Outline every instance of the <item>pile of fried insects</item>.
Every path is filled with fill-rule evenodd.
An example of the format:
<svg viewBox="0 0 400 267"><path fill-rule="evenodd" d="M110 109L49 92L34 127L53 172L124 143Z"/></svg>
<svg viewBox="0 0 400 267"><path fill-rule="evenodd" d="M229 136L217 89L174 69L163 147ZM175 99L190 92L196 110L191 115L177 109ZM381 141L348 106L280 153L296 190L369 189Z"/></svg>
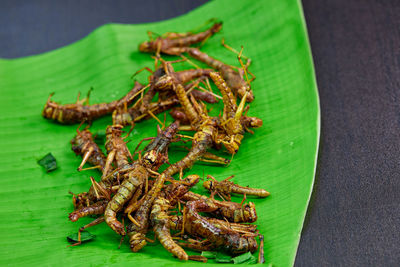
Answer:
<svg viewBox="0 0 400 267"><path fill-rule="evenodd" d="M43 117L64 124L82 123L77 130L77 135L71 140L72 150L83 158L78 170L79 172L87 162L93 166L85 169L99 169L102 178L98 182L91 177L92 184L88 191L73 195L74 211L69 214L69 219L74 222L83 217L91 215L99 215L94 221L80 228L77 241L73 246L81 244L81 234L86 228L105 222L117 234L128 239L132 252L139 252L150 240L145 234L152 230L162 246L180 260L189 260L207 261L203 256L189 256L183 248L199 251L214 251L221 250L233 256L256 251L258 247L256 238L260 240L258 262L264 263L263 238L253 223L257 218L254 202L245 203L246 196L268 197L269 193L265 190L241 186L230 181L231 176L220 182L209 174L203 186L211 192L210 197L189 191L201 178L197 175L190 175L183 179L183 172L199 161L227 166L231 160L212 154L210 148L223 149L233 157L238 151L246 131L252 133L251 129L262 126L262 119L246 116L249 106L245 107L246 102L252 102L254 98L250 83L256 78L248 70L251 61L242 55L243 47L239 53L222 41L222 45L236 53L241 67L233 67L210 56L192 45L203 43L222 28L222 23L217 22L203 32L174 33L170 32L158 36L140 44L139 51L154 54L155 70L144 68L151 73L147 86L136 82L131 90L121 99L107 103L89 105L88 97L73 104L59 104L48 99L42 113ZM123 129L127 125L132 129L135 123L151 118L159 120L155 115L168 110L175 121L168 126L157 127L157 136L142 139L151 141L142 151L131 153L127 147ZM89 123L108 114L112 114L112 124L106 128L106 143L107 157L94 141L94 136L87 128L80 130L83 122ZM186 156L172 164L168 162L168 150L170 143L184 141L191 140L192 144ZM186 55L208 65L209 69L195 68L174 72L173 63L185 60L196 66ZM206 103L216 103L221 98L223 103L223 109L219 116L209 116ZM243 194L242 203L231 202L231 193ZM180 60L164 61L162 54L180 56ZM213 81L222 96L212 92L209 79ZM193 138L182 133L183 131L195 131ZM158 170L166 162L169 166L159 174ZM214 199L215 194L222 200ZM247 60L245 65L241 58ZM175 173L179 178L174 179Z"/></svg>

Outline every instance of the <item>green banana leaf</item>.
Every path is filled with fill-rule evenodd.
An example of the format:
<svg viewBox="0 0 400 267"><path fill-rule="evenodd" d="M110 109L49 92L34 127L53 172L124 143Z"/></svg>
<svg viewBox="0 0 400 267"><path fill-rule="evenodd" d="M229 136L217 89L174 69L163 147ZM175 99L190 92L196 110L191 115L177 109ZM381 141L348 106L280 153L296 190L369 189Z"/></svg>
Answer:
<svg viewBox="0 0 400 267"><path fill-rule="evenodd" d="M85 38L73 44L41 55L9 60L0 59L0 107L1 111L0 152L1 156L0 203L0 265L63 265L67 266L94 265L135 265L161 266L201 264L194 262L183 263L170 255L159 243L149 244L139 253L131 253L126 240L118 250L120 239L105 223L88 229L97 239L77 247L68 247L66 237L94 219L84 218L74 223L70 222L67 216L73 209L69 191L76 193L87 191L90 185L90 176L100 179L96 171L76 172L80 159L71 151L69 140L74 136L77 125L63 126L41 118L41 112L49 94L55 92L53 99L62 103L75 103L78 92L84 93L93 86L90 103L108 102L124 95L134 85L129 76L144 66L153 68L154 63L149 54L138 53L137 45L147 39L147 31L162 33L168 31L185 32L203 24L208 18L215 17L223 21L223 30L208 40L202 48L205 52L230 64L239 66L236 55L219 45L222 38L238 51L243 44L245 55L253 60L249 70L258 77L252 84L255 97L248 114L262 118L265 124L253 134L246 134L239 152L228 167L213 166L198 163L187 173L210 174L219 179L235 174L234 182L266 189L272 193L267 199L247 198L256 203L260 233L264 234L266 263L276 266L293 266L303 223L314 181L320 126L319 102L310 48L300 1L293 0L245 1L220 0L210 2L185 15L166 21L140 25L107 24L99 28ZM156 135L156 120L148 120L136 125L130 136L129 148L133 149L142 138ZM58 170L48 173L37 164L37 160L50 152L57 158ZM103 130L112 121L109 116L92 123L91 131ZM171 147L171 163L177 160L186 153L176 144ZM143 72L136 78L144 83L148 74ZM206 193L199 184L194 191ZM185 63L177 63L175 69L183 68ZM217 115L221 104L214 106Z"/></svg>

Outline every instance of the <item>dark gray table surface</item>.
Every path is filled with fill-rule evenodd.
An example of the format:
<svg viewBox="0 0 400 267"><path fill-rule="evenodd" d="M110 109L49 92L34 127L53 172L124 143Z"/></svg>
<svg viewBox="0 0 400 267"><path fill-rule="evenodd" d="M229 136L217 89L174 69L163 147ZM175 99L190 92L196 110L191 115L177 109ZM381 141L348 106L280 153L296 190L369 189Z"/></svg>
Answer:
<svg viewBox="0 0 400 267"><path fill-rule="evenodd" d="M400 178L400 141L400 0L365 0L361 1L337 0L302 0L314 59L321 104L322 123L321 140L316 181L297 256L295 266L400 266ZM41 53L69 44L80 39L102 24L110 22L129 23L139 23L157 21L180 15L206 2L202 0L190 1L181 0L167 1L146 0L137 5L134 1L52 1L48 0L26 1L1 0L0 5L0 58L12 58Z"/></svg>

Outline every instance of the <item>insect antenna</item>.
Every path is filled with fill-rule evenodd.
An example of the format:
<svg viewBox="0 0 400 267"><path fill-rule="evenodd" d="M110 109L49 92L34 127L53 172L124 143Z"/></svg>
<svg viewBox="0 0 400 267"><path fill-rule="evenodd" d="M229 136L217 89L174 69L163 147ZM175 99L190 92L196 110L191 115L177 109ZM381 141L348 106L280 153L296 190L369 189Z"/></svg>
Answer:
<svg viewBox="0 0 400 267"><path fill-rule="evenodd" d="M132 79L137 75L143 71L146 70L150 72L152 74L154 73L150 68L146 66L147 67L144 67L140 69L133 74L132 74L130 78Z"/></svg>
<svg viewBox="0 0 400 267"><path fill-rule="evenodd" d="M151 110L146 111L148 112L148 114L152 116L162 127L163 130L165 126L163 123L163 122L160 121L154 114Z"/></svg>
<svg viewBox="0 0 400 267"><path fill-rule="evenodd" d="M243 63L242 59L240 58L245 57L242 54L244 48L243 47L242 45L241 48L241 49L237 57L244 72L246 79L246 81L250 88L250 83L247 72L247 69Z"/></svg>
<svg viewBox="0 0 400 267"><path fill-rule="evenodd" d="M221 40L221 45L225 47L225 48L238 55L241 53L239 52L235 49L225 43L225 39L223 37ZM249 58L244 55L241 55L241 57L245 58L243 59L249 60Z"/></svg>

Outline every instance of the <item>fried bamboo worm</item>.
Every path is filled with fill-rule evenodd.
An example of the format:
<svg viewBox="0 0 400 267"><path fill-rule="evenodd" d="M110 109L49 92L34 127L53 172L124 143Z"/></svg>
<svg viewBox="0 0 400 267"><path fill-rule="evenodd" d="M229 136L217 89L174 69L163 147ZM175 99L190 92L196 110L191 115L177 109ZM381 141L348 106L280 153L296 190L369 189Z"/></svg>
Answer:
<svg viewBox="0 0 400 267"><path fill-rule="evenodd" d="M185 217L184 227L186 232L195 236L200 236L207 239L213 244L226 250L232 254L241 254L249 251L254 252L257 248L257 243L254 236L247 236L241 235L237 232L229 229L222 229L218 228L209 222L202 216L197 213L200 212L210 212L214 211L215 207L209 206L207 202L202 200L198 200L196 201L190 201L187 203L184 215Z"/></svg>
<svg viewBox="0 0 400 267"><path fill-rule="evenodd" d="M234 202L226 201L220 201L198 194L197 194L190 191L182 197L182 200L187 201L203 200L207 203L209 207L213 207L216 209L212 213L221 218L226 218L228 221L237 223L246 222L254 222L257 220L257 216L254 203L250 202L242 205L238 203Z"/></svg>
<svg viewBox="0 0 400 267"><path fill-rule="evenodd" d="M174 241L171 236L169 226L169 219L167 214L168 208L169 210L170 205L169 201L164 198L160 197L155 200L152 209L150 216L151 222L153 226L153 229L157 238L163 246L163 247L174 255L181 260L188 260L188 256L184 250L177 244Z"/></svg>
<svg viewBox="0 0 400 267"><path fill-rule="evenodd" d="M254 98L253 92L252 92L248 83L247 83L239 72L235 71L233 67L211 57L205 53L196 48L187 48L187 51L190 56L196 59L205 63L211 67L219 71L224 79L232 90L236 94L241 98L248 92L246 99L247 102L253 102Z"/></svg>
<svg viewBox="0 0 400 267"><path fill-rule="evenodd" d="M44 118L56 121L62 124L70 124L79 123L83 121L92 121L113 112L113 110L126 104L130 104L134 99L134 95L144 87L140 83L136 82L134 86L127 95L118 100L113 101L109 103L105 103L90 105L84 105L85 102L88 103L88 97L83 100L78 100L77 103L61 105L61 104L51 101L52 93L49 97L44 107L42 114Z"/></svg>
<svg viewBox="0 0 400 267"><path fill-rule="evenodd" d="M162 53L172 55L179 55L185 51L185 47L188 47L192 45L203 41L207 39L211 36L219 31L222 27L222 23L215 23L212 27L205 31L200 33L194 34L189 34L183 37L171 38L165 38L159 37L155 39L157 40L152 41L148 41L144 42L139 45L139 51L144 52L156 53L157 54Z"/></svg>
<svg viewBox="0 0 400 267"><path fill-rule="evenodd" d="M69 219L73 222L77 221L80 218L85 217L91 215L96 215L103 214L107 204L107 201L99 201L93 204L93 205L76 210L73 212L69 214Z"/></svg>
<svg viewBox="0 0 400 267"><path fill-rule="evenodd" d="M250 195L257 196L262 198L266 197L270 195L270 193L263 189L252 188L248 187L243 187L228 180L234 177L232 176L231 176L219 182L213 176L209 175L206 177L210 180L205 181L203 184L204 188L205 188L212 192L216 192L222 195L226 200L230 201L231 199L231 193Z"/></svg>
<svg viewBox="0 0 400 267"><path fill-rule="evenodd" d="M78 127L77 131L77 135L70 141L72 150L74 151L76 155L81 155L83 159L79 167L78 166L78 171L81 171L83 166L87 162L94 166L99 166L100 172L105 168L106 157L98 146L93 140L92 133L88 130L80 131Z"/></svg>

